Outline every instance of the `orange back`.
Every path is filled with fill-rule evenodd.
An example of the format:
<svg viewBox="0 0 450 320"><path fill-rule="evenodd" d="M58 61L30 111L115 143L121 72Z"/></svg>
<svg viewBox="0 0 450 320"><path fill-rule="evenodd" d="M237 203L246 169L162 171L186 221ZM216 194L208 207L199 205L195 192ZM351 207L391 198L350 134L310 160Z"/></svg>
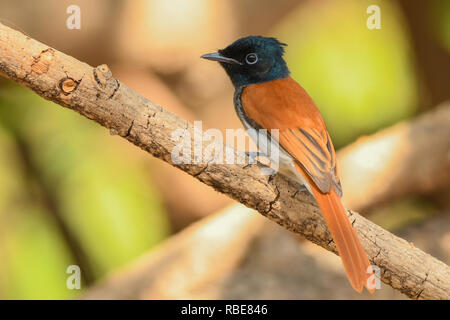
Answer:
<svg viewBox="0 0 450 320"><path fill-rule="evenodd" d="M244 88L241 98L243 108L246 114L263 128L268 129L279 129L279 145L295 159L317 186L321 192L328 193L333 186L338 194L342 194L340 183L337 175L335 151L323 120L319 111L311 98L303 88L290 77L287 78L250 85Z"/></svg>

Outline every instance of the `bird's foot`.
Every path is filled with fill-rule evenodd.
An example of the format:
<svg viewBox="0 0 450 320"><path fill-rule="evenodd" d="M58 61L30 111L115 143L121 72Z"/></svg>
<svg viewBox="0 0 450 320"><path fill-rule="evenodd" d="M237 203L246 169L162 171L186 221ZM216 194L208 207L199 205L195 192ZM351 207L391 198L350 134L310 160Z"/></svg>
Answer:
<svg viewBox="0 0 450 320"><path fill-rule="evenodd" d="M249 158L249 164L253 164L258 162L257 161L256 158L261 157L263 157L267 156L263 153L259 152L245 152L245 153Z"/></svg>
<svg viewBox="0 0 450 320"><path fill-rule="evenodd" d="M308 192L309 194L309 191L307 187L303 184L298 183L298 188L291 197L294 198L295 198L296 195L301 192Z"/></svg>

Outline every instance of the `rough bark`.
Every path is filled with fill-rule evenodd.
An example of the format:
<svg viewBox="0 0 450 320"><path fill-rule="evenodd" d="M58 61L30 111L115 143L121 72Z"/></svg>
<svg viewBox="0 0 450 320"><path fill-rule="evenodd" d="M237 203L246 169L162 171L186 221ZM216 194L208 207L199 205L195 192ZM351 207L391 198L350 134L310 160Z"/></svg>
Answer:
<svg viewBox="0 0 450 320"><path fill-rule="evenodd" d="M104 65L94 68L5 26L0 24L0 74L31 89L41 96L63 106L71 109L109 129L111 133L119 135L155 156L177 167L208 185L253 209L284 227L331 251L336 253L336 249L313 198L307 192L298 192L298 186L280 175L270 177L261 175L258 165L243 164L225 165L212 162L208 164L174 164L171 158L171 151L177 143L171 138L174 131L181 128L193 135L193 127L187 122L136 93L114 78L108 67ZM448 299L450 290L450 269L447 265L369 221L353 211L349 211L350 218L371 261L382 269L382 280L412 298L431 299ZM236 156L243 156L234 150Z"/></svg>

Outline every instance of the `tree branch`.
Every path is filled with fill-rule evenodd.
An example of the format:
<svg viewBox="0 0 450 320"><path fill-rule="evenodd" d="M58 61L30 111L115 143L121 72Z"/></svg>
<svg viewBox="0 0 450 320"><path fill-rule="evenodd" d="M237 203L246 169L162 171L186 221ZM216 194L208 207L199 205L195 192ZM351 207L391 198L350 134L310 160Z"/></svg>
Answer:
<svg viewBox="0 0 450 320"><path fill-rule="evenodd" d="M187 122L136 93L114 78L106 65L94 68L5 26L0 23L0 74L33 90L41 96L63 106L74 110L84 116L97 122L155 156L177 167L206 184L242 203L290 230L327 249L336 253L336 248L312 196L304 192L297 192L297 185L281 175L273 177L262 176L257 165L222 165L211 162L207 165L201 164L177 165L172 162L171 151L177 143L170 138L175 129L183 128L193 136L193 127ZM450 290L450 267L355 213L350 211L350 217L371 261L382 269L382 280L412 298L431 299L448 299ZM235 156L243 155L235 151Z"/></svg>

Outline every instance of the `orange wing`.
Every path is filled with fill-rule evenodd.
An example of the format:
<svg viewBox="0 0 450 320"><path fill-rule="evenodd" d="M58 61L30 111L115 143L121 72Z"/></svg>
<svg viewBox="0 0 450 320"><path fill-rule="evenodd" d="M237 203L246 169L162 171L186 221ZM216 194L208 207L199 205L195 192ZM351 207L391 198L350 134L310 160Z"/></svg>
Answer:
<svg viewBox="0 0 450 320"><path fill-rule="evenodd" d="M247 115L263 128L268 129L279 129L279 144L286 152L292 156L314 182L321 192L328 194L333 186L339 196L343 195L337 172L335 151L324 122L315 104L306 92L296 81L289 77L287 78L248 86L243 90L241 98L244 110Z"/></svg>

